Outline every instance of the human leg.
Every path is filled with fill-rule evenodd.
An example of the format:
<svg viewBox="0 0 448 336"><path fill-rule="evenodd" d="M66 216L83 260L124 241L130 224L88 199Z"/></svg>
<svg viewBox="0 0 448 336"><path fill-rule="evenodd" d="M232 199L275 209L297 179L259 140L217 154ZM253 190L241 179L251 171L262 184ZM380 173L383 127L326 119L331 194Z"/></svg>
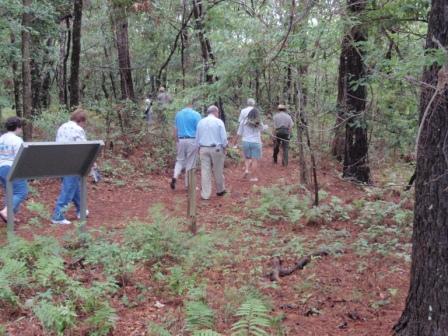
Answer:
<svg viewBox="0 0 448 336"><path fill-rule="evenodd" d="M289 134L283 134L282 137L282 150L283 156L282 161L282 165L286 167L288 164L288 160L289 142Z"/></svg>
<svg viewBox="0 0 448 336"><path fill-rule="evenodd" d="M17 213L19 208L21 204L26 198L28 194L28 185L27 181L23 179L21 179L13 181L12 185L13 189L13 209L14 213Z"/></svg>
<svg viewBox="0 0 448 336"><path fill-rule="evenodd" d="M278 134L279 133L275 133L274 145L273 154L273 161L276 165L277 161L278 155L280 148L280 140Z"/></svg>
<svg viewBox="0 0 448 336"><path fill-rule="evenodd" d="M209 148L201 148L200 150L201 172L201 195L202 199L209 199L211 195L211 182L212 166L212 162Z"/></svg>
<svg viewBox="0 0 448 336"><path fill-rule="evenodd" d="M216 187L217 194L223 194L225 191L225 184L223 170L224 172L224 165L225 157L224 150L221 148L214 148L212 154L211 154L213 170L213 174L215 179Z"/></svg>
<svg viewBox="0 0 448 336"><path fill-rule="evenodd" d="M61 189L58 199L57 199L55 207L52 218L52 221L65 221L65 215L66 209L70 202L72 202L74 198L76 192L79 187L79 177L75 176L67 176L62 178Z"/></svg>
<svg viewBox="0 0 448 336"><path fill-rule="evenodd" d="M184 141L184 139L179 139L179 140L176 145L177 149L176 163L175 164L173 176L172 180L170 184L171 187L174 191L176 183L177 179L185 167L186 151L186 145Z"/></svg>

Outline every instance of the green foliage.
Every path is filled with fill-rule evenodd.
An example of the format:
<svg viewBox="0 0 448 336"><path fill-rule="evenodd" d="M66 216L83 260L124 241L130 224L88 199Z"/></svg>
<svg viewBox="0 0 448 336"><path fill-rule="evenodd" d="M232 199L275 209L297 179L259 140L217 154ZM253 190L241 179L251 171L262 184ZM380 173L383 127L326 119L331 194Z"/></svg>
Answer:
<svg viewBox="0 0 448 336"><path fill-rule="evenodd" d="M87 320L87 322L91 327L91 331L89 335L96 336L107 336L113 328L118 318L114 309L106 302L101 304Z"/></svg>
<svg viewBox="0 0 448 336"><path fill-rule="evenodd" d="M41 139L45 141L54 141L58 127L69 120L69 111L62 109L52 109L50 110L46 110L41 113L34 118L33 122L34 126L38 129L41 134Z"/></svg>
<svg viewBox="0 0 448 336"><path fill-rule="evenodd" d="M172 336L170 332L166 330L163 326L160 325L152 322L148 328L148 336Z"/></svg>
<svg viewBox="0 0 448 336"><path fill-rule="evenodd" d="M265 187L259 188L260 195L258 207L248 210L252 213L259 219L263 221L267 220L278 221L287 221L293 223L297 223L302 218L310 203L309 197L300 198L298 195L291 195L292 188L287 186L274 186L272 187Z"/></svg>
<svg viewBox="0 0 448 336"><path fill-rule="evenodd" d="M233 324L232 329L232 336L269 336L268 330L271 325L271 320L268 314L269 311L265 304L259 299L255 298L251 298L244 302L238 310L236 314L239 320Z"/></svg>
<svg viewBox="0 0 448 336"><path fill-rule="evenodd" d="M199 330L201 331L196 331L191 335L196 336L220 336L222 335L212 330Z"/></svg>
<svg viewBox="0 0 448 336"><path fill-rule="evenodd" d="M54 304L45 300L43 300L33 307L33 311L42 324L45 330L56 333L58 335L63 335L65 331L75 325L77 315L75 311L72 303L68 302L64 304Z"/></svg>
<svg viewBox="0 0 448 336"><path fill-rule="evenodd" d="M204 329L211 329L214 324L214 312L205 302L201 301L187 301L185 304L186 322L186 326L187 330L191 332L198 331Z"/></svg>

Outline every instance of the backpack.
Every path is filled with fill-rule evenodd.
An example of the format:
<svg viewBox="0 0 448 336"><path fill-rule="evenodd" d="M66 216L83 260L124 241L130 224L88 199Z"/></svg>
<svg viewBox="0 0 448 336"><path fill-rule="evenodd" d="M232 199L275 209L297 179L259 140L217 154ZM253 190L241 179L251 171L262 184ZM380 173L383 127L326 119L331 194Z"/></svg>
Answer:
<svg viewBox="0 0 448 336"><path fill-rule="evenodd" d="M260 127L261 123L260 117L260 113L254 108L249 112L247 117L246 120L246 124L251 127L256 128Z"/></svg>

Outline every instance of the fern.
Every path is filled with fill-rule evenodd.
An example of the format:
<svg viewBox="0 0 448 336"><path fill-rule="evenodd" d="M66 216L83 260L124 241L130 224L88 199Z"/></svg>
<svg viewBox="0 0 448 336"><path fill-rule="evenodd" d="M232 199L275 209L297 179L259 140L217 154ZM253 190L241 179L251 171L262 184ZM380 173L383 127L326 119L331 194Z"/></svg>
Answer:
<svg viewBox="0 0 448 336"><path fill-rule="evenodd" d="M77 316L71 304L69 303L65 305L62 304L57 306L50 302L46 301L41 301L33 310L35 314L41 322L45 330L56 333L58 335L63 335L65 330L69 329L75 324L75 320Z"/></svg>
<svg viewBox="0 0 448 336"><path fill-rule="evenodd" d="M108 335L115 325L117 320L117 316L115 311L107 302L101 304L99 308L92 316L87 319L87 322L92 326L93 330L88 335L95 336L104 336Z"/></svg>
<svg viewBox="0 0 448 336"><path fill-rule="evenodd" d="M265 330L271 326L271 320L268 314L268 309L264 303L259 299L255 298L251 298L244 302L238 310L236 315L241 319L232 325L232 336L267 336L270 334Z"/></svg>
<svg viewBox="0 0 448 336"><path fill-rule="evenodd" d="M151 336L172 336L170 332L168 331L162 326L158 324L154 323L153 323L149 326L148 331L148 335Z"/></svg>
<svg viewBox="0 0 448 336"><path fill-rule="evenodd" d="M214 322L214 313L211 308L207 306L204 302L196 301L188 301L186 304L186 328L191 332L198 331L202 329L212 329Z"/></svg>
<svg viewBox="0 0 448 336"><path fill-rule="evenodd" d="M212 330L208 329L209 330L202 330L193 332L192 336L220 336L222 335Z"/></svg>

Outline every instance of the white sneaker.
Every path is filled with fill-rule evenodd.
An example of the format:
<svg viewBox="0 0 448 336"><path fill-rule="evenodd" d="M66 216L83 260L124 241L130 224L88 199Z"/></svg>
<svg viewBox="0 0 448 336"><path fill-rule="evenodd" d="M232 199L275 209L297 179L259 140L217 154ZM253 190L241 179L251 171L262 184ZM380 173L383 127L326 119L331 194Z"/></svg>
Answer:
<svg viewBox="0 0 448 336"><path fill-rule="evenodd" d="M66 219L58 220L52 220L54 219L51 220L52 224L67 225L71 224L71 222L70 221Z"/></svg>
<svg viewBox="0 0 448 336"><path fill-rule="evenodd" d="M89 210L86 210L86 217L90 216L89 215ZM79 213L78 212L77 216L78 221L81 217Z"/></svg>

